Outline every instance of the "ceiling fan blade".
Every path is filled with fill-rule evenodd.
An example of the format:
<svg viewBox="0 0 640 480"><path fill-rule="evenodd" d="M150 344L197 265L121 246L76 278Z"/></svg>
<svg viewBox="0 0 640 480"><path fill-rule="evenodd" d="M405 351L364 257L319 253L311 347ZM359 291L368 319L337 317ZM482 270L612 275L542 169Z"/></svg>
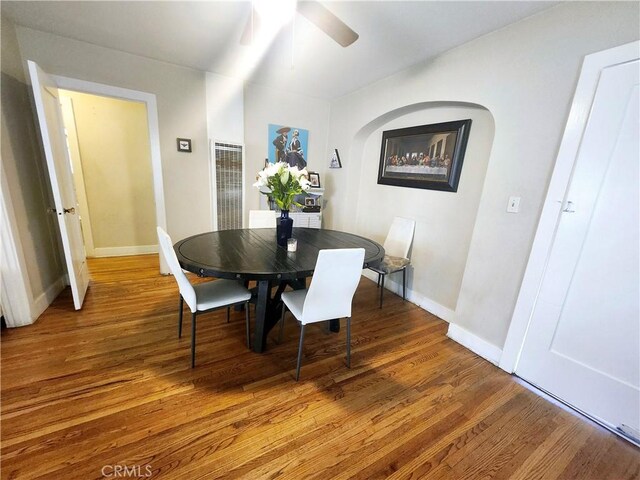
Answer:
<svg viewBox="0 0 640 480"><path fill-rule="evenodd" d="M345 48L355 42L360 36L318 1L307 0L297 2L297 11L323 31L335 41Z"/></svg>
<svg viewBox="0 0 640 480"><path fill-rule="evenodd" d="M240 41L241 45L247 46L251 45L253 40L254 34L258 32L260 27L260 17L254 7L252 13L249 17L243 31Z"/></svg>

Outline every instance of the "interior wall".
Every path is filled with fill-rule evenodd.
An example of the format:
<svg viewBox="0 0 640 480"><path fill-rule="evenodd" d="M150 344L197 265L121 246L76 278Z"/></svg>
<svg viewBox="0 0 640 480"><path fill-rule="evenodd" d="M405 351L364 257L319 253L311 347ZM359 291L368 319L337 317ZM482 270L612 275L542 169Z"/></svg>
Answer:
<svg viewBox="0 0 640 480"><path fill-rule="evenodd" d="M64 285L62 279L65 273L64 263L60 254L59 239L55 216L48 210L53 204L45 163L34 121L34 112L30 101L29 88L26 84L14 28L12 24L2 16L1 37L2 76L1 81L1 155L16 224L13 236L20 241L19 249L22 254L26 271L25 285L31 304L31 318L15 319L20 324L30 324L46 307Z"/></svg>
<svg viewBox="0 0 640 480"><path fill-rule="evenodd" d="M205 73L182 67L23 27L17 25L16 30L23 62L34 60L48 73L155 94L157 100L160 140L168 232L177 239L210 230L210 200ZM192 153L177 152L176 141L178 137L192 139Z"/></svg>
<svg viewBox="0 0 640 480"><path fill-rule="evenodd" d="M236 79L212 73L206 71L207 125L210 139L220 141L240 144L244 144L244 112L243 83Z"/></svg>
<svg viewBox="0 0 640 480"><path fill-rule="evenodd" d="M305 154L308 170L320 173L321 187L326 187L327 172L330 157L326 156L330 104L329 101L259 86L252 84L246 84L244 94L244 102L245 108L244 117L246 173L246 198L247 210L260 209L260 194L256 188L252 186L255 182L258 171L264 167L264 161L268 156L268 149L273 146L268 138L268 124L276 124L309 130L308 150ZM335 204L330 196L326 196L324 206L328 212ZM245 218L248 225L248 215L245 211Z"/></svg>
<svg viewBox="0 0 640 480"><path fill-rule="evenodd" d="M372 121L405 106L428 102L466 102L484 106L492 113L495 123L495 135L476 217L453 321L476 337L499 348L503 346L531 246L542 204L563 131L582 61L585 55L636 40L639 36L639 5L635 2L566 2L452 50L436 58L401 72L332 102L328 150L338 148L343 159L343 170L331 170L332 200L345 208L333 209L329 226L379 238L382 227L357 220L371 208L363 200L363 192L371 188L372 178L362 175L371 159L365 156L359 132ZM413 289L427 299L436 295L433 285L414 281ZM448 224L443 220L427 225L421 219L416 228L417 232L448 229ZM521 196L520 214L506 213L508 197ZM398 212L395 202L389 200L379 213L381 218L389 218ZM433 200L433 209L441 208L440 198ZM468 173L466 164L462 171L462 182ZM424 241L423 235L416 235L415 243ZM424 268L430 270L435 267L427 262Z"/></svg>
<svg viewBox="0 0 640 480"><path fill-rule="evenodd" d="M372 125L358 136L365 135L360 173L361 183L356 203L358 207L354 226L357 231L368 231L368 237L383 243L394 216L402 216L416 220L415 237L411 253L412 264L407 277L408 288L412 290L419 285L429 285L429 300L451 311L455 310L464 270L494 134L493 118L488 111L479 107L463 105L447 105L429 103L415 106L408 112L404 109L395 113L396 118L385 118L374 123L383 123L370 132ZM409 188L377 184L382 132L399 128L458 120L471 119L472 123L461 175L457 193ZM415 298L416 303L421 304L420 299Z"/></svg>
<svg viewBox="0 0 640 480"><path fill-rule="evenodd" d="M69 91L61 91L61 95L68 96L72 100L80 157L81 169L74 170L74 176L81 176L86 193L92 240L96 256L111 255L118 252L119 247L125 247L132 252L147 250L132 247L145 247L153 249L157 242L155 227L156 220L152 170L146 107L143 103ZM69 130L71 126L65 118L65 127Z"/></svg>

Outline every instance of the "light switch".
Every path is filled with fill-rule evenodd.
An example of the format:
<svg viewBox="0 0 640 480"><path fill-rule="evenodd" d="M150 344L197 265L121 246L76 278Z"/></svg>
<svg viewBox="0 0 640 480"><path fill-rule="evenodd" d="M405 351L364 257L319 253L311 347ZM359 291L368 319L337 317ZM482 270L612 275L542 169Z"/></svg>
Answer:
<svg viewBox="0 0 640 480"><path fill-rule="evenodd" d="M510 196L509 199L507 208L507 212L510 213L518 213L519 211L519 206L521 198L521 197Z"/></svg>

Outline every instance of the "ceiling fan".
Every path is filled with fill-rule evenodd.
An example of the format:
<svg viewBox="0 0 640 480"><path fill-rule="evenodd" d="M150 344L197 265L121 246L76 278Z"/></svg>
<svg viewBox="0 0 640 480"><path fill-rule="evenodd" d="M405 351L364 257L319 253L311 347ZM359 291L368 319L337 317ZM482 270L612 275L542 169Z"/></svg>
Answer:
<svg viewBox="0 0 640 480"><path fill-rule="evenodd" d="M347 47L356 41L360 36L334 14L318 1L314 0L305 0L296 2L296 11L305 17L319 28L331 38L343 47ZM240 42L243 45L251 45L254 34L260 27L261 17L257 9L253 8L252 14L247 23L242 34Z"/></svg>

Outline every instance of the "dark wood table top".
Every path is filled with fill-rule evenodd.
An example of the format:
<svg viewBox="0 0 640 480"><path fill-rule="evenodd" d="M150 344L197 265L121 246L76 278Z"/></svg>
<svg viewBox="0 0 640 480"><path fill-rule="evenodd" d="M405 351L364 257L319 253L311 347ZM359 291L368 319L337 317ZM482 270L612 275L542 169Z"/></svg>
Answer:
<svg viewBox="0 0 640 480"><path fill-rule="evenodd" d="M365 265L384 258L384 250L381 245L364 237L344 232L320 229L294 228L292 236L298 240L297 252L287 252L286 247L277 246L275 229L241 229L210 232L189 237L176 243L174 247L181 266L186 270L202 276L243 280L289 280L307 277L313 274L319 250L324 249L349 248L365 248Z"/></svg>

